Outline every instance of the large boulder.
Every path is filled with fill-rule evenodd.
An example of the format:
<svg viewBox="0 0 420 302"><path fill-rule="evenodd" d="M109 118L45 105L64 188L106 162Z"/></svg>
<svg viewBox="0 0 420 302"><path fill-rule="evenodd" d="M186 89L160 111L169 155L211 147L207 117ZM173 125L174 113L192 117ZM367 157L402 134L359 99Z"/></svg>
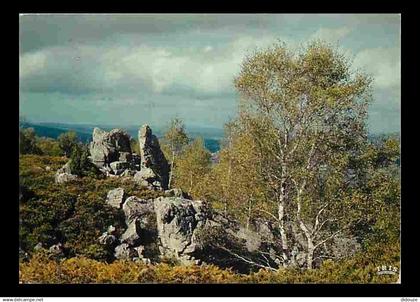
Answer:
<svg viewBox="0 0 420 302"><path fill-rule="evenodd" d="M121 239L120 239L122 243L126 243L130 245L131 246L136 246L140 241L140 220L137 218L132 221L129 224L125 232L121 235Z"/></svg>
<svg viewBox="0 0 420 302"><path fill-rule="evenodd" d="M122 243L115 248L114 255L116 259L127 260L133 260L134 258L138 256L137 253L137 251L133 248L129 246L130 245L126 243Z"/></svg>
<svg viewBox="0 0 420 302"><path fill-rule="evenodd" d="M171 198L162 197L155 199L155 207L158 233L162 247L162 253L177 257L187 251L192 253L195 249L193 239L193 234L197 224L197 220L195 216L196 212L193 206L193 201L180 198Z"/></svg>
<svg viewBox="0 0 420 302"><path fill-rule="evenodd" d="M249 269L249 264L245 263L237 257L235 261L231 260L234 254L251 259L261 251L268 253L275 250L267 243L267 239L275 240L269 236L270 227L261 224L258 228L263 234L244 227L237 221L229 219L214 211L202 201L188 199L181 197L181 191L169 192L180 196L162 197L147 200L132 196L126 199L122 206L125 217L127 227L124 233L119 238L120 245L115 248L115 257L119 259L140 259L144 261L158 261L163 257L176 258L181 264L213 263L221 266L238 268L243 267L242 271ZM99 240L103 244L115 242L113 237L105 233Z"/></svg>
<svg viewBox="0 0 420 302"><path fill-rule="evenodd" d="M100 168L109 164L115 161L120 161L120 159L127 158L127 154L131 154L130 140L130 136L123 130L119 129L114 129L109 132L107 132L98 128L94 128L92 137L93 139L90 145L90 151L91 159L94 164Z"/></svg>
<svg viewBox="0 0 420 302"><path fill-rule="evenodd" d="M129 224L137 218L141 217L145 217L149 215L154 215L154 207L153 202L143 199L141 199L135 196L130 196L132 197L127 198L122 207L123 210L125 215L127 225Z"/></svg>
<svg viewBox="0 0 420 302"><path fill-rule="evenodd" d="M141 170L146 168L150 168L156 176L156 180L153 182L159 182L161 189L168 189L169 173L169 165L160 147L159 142L156 136L152 134L151 128L147 125L143 125L139 130L138 135L141 163ZM157 183L154 184L157 186Z"/></svg>

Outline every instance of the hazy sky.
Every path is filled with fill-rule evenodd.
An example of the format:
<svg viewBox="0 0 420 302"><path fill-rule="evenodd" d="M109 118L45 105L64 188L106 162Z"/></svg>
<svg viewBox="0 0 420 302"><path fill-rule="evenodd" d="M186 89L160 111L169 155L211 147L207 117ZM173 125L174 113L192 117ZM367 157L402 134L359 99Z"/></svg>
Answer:
<svg viewBox="0 0 420 302"><path fill-rule="evenodd" d="M320 38L338 45L353 61L354 66L374 75L374 102L370 108L369 125L372 132L389 132L400 131L400 15L288 15L276 14L232 15L228 14L212 15L149 14L145 15L87 15L20 15L20 113L32 121L47 122L134 125L145 123L162 127L174 115L183 118L187 125L222 127L227 120L236 114L237 96L233 87L233 78L239 71L241 62L245 54L257 47L267 46L279 39L293 48L314 38Z"/></svg>

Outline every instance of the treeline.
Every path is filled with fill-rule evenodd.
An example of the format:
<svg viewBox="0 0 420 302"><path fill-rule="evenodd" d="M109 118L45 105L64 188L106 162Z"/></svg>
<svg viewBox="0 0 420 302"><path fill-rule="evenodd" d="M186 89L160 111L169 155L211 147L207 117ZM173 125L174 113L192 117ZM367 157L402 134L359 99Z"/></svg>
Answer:
<svg viewBox="0 0 420 302"><path fill-rule="evenodd" d="M70 131L62 134L56 139L44 137L38 137L35 132L33 128L19 128L19 148L20 154L32 154L52 156L65 156L69 157L75 146L82 145L75 132L74 131Z"/></svg>

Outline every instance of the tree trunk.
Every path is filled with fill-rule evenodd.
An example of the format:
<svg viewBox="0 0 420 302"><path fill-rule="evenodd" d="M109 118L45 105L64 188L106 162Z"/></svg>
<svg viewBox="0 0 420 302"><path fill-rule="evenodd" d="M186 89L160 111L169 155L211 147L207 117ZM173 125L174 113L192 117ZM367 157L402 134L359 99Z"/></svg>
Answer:
<svg viewBox="0 0 420 302"><path fill-rule="evenodd" d="M250 225L252 210L252 200L250 197L248 205L248 213L247 218L246 229L248 230Z"/></svg>
<svg viewBox="0 0 420 302"><path fill-rule="evenodd" d="M284 222L284 201L281 197L278 206L278 212L279 228L282 244L283 256L284 262L284 266L286 266L286 263L289 259L289 250L287 234L285 229Z"/></svg>
<svg viewBox="0 0 420 302"><path fill-rule="evenodd" d="M191 193L193 185L193 175L191 171L190 172L190 184L189 193Z"/></svg>
<svg viewBox="0 0 420 302"><path fill-rule="evenodd" d="M175 153L176 152L172 151L172 157L170 169L169 180L168 185L168 189L172 188L171 187L172 180L173 170L174 165Z"/></svg>
<svg viewBox="0 0 420 302"><path fill-rule="evenodd" d="M308 246L307 255L307 269L312 269L313 267L314 248L314 246L312 238L308 238L307 241Z"/></svg>
<svg viewBox="0 0 420 302"><path fill-rule="evenodd" d="M284 260L283 265L286 266L290 260L290 254L288 240L286 231L284 223L285 213L286 194L287 194L285 187L286 185L286 164L284 160L284 156L282 156L281 163L282 168L280 182L280 195L278 201L278 217L279 229L282 243L283 257Z"/></svg>
<svg viewBox="0 0 420 302"><path fill-rule="evenodd" d="M303 191L306 186L306 180L305 180L299 189L297 195L296 199L297 205L297 215L296 217L299 224L300 229L302 230L306 238L307 242L307 250L306 257L307 265L307 269L312 269L313 267L313 259L315 247L313 241L313 236L306 225L305 224L300 215L301 211L301 198Z"/></svg>

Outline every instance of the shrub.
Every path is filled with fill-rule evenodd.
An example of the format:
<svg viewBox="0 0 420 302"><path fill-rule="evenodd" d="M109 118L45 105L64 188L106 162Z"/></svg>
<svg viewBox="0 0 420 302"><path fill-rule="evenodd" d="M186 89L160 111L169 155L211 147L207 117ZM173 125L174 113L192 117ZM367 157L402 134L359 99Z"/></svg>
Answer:
<svg viewBox="0 0 420 302"><path fill-rule="evenodd" d="M87 176L96 177L100 175L98 168L90 161L89 156L89 151L86 145L78 146L80 145L74 145L72 151L70 161L70 169L72 173L81 177Z"/></svg>
<svg viewBox="0 0 420 302"><path fill-rule="evenodd" d="M37 253L27 262L20 262L20 281L24 283L394 283L398 280L398 275L378 275L375 267L383 264L399 266L399 248L397 244L389 246L378 246L365 254L361 254L341 262L325 261L319 269L306 270L302 271L297 269L283 269L276 272L262 270L248 275L236 274L228 269L221 269L213 265L190 266L172 265L164 263L153 265L147 265L140 262L131 262L118 260L108 264L83 257L79 257L57 261L50 259L43 253Z"/></svg>
<svg viewBox="0 0 420 302"><path fill-rule="evenodd" d="M70 156L72 152L74 147L78 145L79 141L77 137L77 135L74 131L70 131L59 135L59 137L57 138L59 146L64 153L66 157Z"/></svg>
<svg viewBox="0 0 420 302"><path fill-rule="evenodd" d="M64 154L59 145L58 141L54 140L55 139L42 137L37 140L37 145L39 149L43 155L52 156L61 156Z"/></svg>
<svg viewBox="0 0 420 302"><path fill-rule="evenodd" d="M26 128L24 129L20 128L19 131L19 148L20 154L41 154L41 151L37 145L35 132L33 128Z"/></svg>
<svg viewBox="0 0 420 302"><path fill-rule="evenodd" d="M20 247L26 252L31 253L35 245L40 241L48 246L60 242L64 244L67 256L85 256L104 261L111 260L113 252L99 245L97 239L111 224L116 227L117 234L125 229L125 224L123 212L107 205L105 201L108 191L117 187L122 187L129 196L136 196L147 199L163 196L164 192L151 191L141 187L133 182L118 178L96 179L88 176L71 183L60 185L54 183L54 174L67 160L66 158L34 155L20 155L19 167L21 195L20 202L20 226L19 235Z"/></svg>

